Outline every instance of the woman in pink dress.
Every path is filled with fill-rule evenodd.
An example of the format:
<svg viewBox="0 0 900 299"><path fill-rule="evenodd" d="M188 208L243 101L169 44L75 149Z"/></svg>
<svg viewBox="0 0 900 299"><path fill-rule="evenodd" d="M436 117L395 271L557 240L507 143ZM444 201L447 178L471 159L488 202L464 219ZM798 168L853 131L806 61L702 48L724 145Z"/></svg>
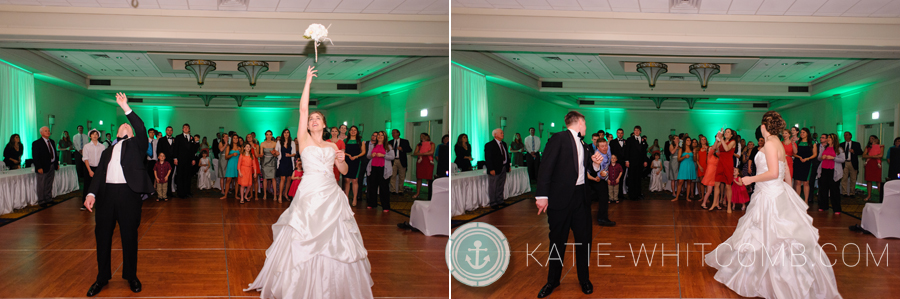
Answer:
<svg viewBox="0 0 900 299"><path fill-rule="evenodd" d="M344 150L346 147L344 141L340 137L340 130L336 127L331 127L330 132L331 137L328 141L336 144L339 151L340 150ZM337 183L340 185L341 181L340 176L342 175L338 169L335 165L333 169Z"/></svg>
<svg viewBox="0 0 900 299"><path fill-rule="evenodd" d="M793 157L797 151L797 146L791 136L791 130L784 129L781 135L783 140L782 143L787 157ZM788 170L790 174L793 174L793 159L787 159ZM790 184L793 185L793 179L792 177Z"/></svg>
<svg viewBox="0 0 900 299"><path fill-rule="evenodd" d="M288 195L289 195L288 200L292 200L295 195L299 185L302 179L303 174L302 165L302 159L297 159L296 161L295 170L292 176L292 182L290 187Z"/></svg>
<svg viewBox="0 0 900 299"><path fill-rule="evenodd" d="M413 155L417 157L416 170L416 192L413 198L418 198L422 183L424 180L431 181L433 178L433 172L434 164L433 166L434 143L430 141L430 136L426 133L422 133L420 136L420 143L417 145Z"/></svg>
<svg viewBox="0 0 900 299"><path fill-rule="evenodd" d="M862 157L862 158L866 159L865 170L865 179L867 187L867 196L864 201L869 201L872 195L872 185L880 185L881 181L882 169L881 160L884 151L884 147L877 136L871 135L869 138L869 143Z"/></svg>
<svg viewBox="0 0 900 299"><path fill-rule="evenodd" d="M707 157L706 168L704 169L705 173L701 182L706 187L706 191L704 197L701 207L707 209L707 204L709 196L714 192L713 202L716 203L719 196L719 190L716 186L717 182L715 181L719 162L717 151L719 144L717 135L717 138L713 145L707 148ZM711 210L717 206L709 209Z"/></svg>

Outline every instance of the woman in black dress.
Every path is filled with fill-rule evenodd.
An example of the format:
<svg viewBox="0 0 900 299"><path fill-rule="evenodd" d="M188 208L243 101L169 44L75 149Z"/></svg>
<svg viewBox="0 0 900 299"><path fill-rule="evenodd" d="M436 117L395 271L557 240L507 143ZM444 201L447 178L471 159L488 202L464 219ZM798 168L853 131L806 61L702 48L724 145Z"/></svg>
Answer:
<svg viewBox="0 0 900 299"><path fill-rule="evenodd" d="M360 163L366 154L366 149L362 147L363 143L359 135L359 129L355 126L350 126L347 137L345 141L345 160L349 168L344 176L343 186L344 184L344 191L348 198L352 199L352 203L351 205L355 207L357 204L357 197L359 186L358 182L359 176ZM352 189L352 197L350 195Z"/></svg>
<svg viewBox="0 0 900 299"><path fill-rule="evenodd" d="M473 160L471 153L471 147L468 140L468 136L465 134L461 134L458 138L457 144L455 146L454 151L456 158L454 162L457 166L461 172L473 170L472 169L471 161Z"/></svg>
<svg viewBox="0 0 900 299"><path fill-rule="evenodd" d="M21 158L23 154L23 145L20 140L20 136L18 134L14 134L10 136L10 140L6 146L3 153L4 158L3 162L4 162L8 169L12 170L19 169L21 164Z"/></svg>
<svg viewBox="0 0 900 299"><path fill-rule="evenodd" d="M799 140L797 143L797 151L793 157L793 170L792 177L794 181L795 189L799 196L802 190L805 202L808 204L808 200L810 191L809 182L808 183L812 164L812 160L817 160L817 148L811 138L810 131L806 128L802 128L799 134Z"/></svg>
<svg viewBox="0 0 900 299"><path fill-rule="evenodd" d="M281 179L277 186L280 187L276 191L276 201L281 202L283 197L289 199L293 199L288 194L288 188L292 185L288 182L293 174L294 158L297 154L295 145L288 129L284 129L278 144L278 152L279 156L277 164L276 177Z"/></svg>

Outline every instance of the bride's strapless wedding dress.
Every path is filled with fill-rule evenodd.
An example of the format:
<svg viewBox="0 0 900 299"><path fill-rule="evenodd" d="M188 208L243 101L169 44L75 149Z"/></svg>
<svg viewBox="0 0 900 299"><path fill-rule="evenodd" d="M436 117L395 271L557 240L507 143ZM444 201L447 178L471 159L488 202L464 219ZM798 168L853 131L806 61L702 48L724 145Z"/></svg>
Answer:
<svg viewBox="0 0 900 299"><path fill-rule="evenodd" d="M360 232L347 198L334 179L333 167L335 156L335 149L308 146L300 154L304 168L301 182L290 206L273 226L274 241L266 251L266 261L256 280L244 291L259 290L262 298L373 298L371 288L374 283L370 275L371 269Z"/></svg>
<svg viewBox="0 0 900 299"><path fill-rule="evenodd" d="M818 231L812 224L812 218L807 213L808 206L804 202L788 184L783 181L787 165L785 161L780 161L778 179L756 183L756 189L744 216L740 218L734 234L716 249L705 256L705 262L718 270L714 278L742 296L749 297L780 298L841 298L836 286L835 277L830 260L818 243L819 236ZM757 173L763 173L768 170L764 153L760 151L754 160L758 168Z"/></svg>

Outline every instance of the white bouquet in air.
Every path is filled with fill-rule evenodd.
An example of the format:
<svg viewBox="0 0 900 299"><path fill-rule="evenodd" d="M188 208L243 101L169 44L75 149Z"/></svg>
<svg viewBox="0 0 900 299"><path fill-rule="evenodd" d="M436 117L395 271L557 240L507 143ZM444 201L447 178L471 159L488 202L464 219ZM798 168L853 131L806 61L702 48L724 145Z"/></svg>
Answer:
<svg viewBox="0 0 900 299"><path fill-rule="evenodd" d="M317 47L325 41L329 41L333 46L333 42L327 37L328 33L328 28L321 24L314 23L309 26L304 33L304 38L314 40L315 59L317 63Z"/></svg>

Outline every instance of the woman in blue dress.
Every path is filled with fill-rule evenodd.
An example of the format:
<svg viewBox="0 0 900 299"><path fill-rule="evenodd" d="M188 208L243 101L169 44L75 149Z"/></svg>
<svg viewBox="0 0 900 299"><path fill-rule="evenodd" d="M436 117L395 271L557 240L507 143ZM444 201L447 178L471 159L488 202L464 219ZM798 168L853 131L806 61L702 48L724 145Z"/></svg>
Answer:
<svg viewBox="0 0 900 299"><path fill-rule="evenodd" d="M691 202L691 196L693 192L694 182L697 178L696 167L696 161L693 155L693 147L691 137L686 137L682 146L678 151L678 160L679 162L677 180L678 178L678 184L675 197L672 201L677 201L680 195L682 185L685 185L686 198L688 202Z"/></svg>
<svg viewBox="0 0 900 299"><path fill-rule="evenodd" d="M276 196L275 200L280 203L282 202L282 198L291 199L288 195L288 190L291 185L289 181L294 171L293 166L295 164L296 148L289 129L284 129L276 147L278 148L277 152L279 157L277 160L276 173L276 177L280 182L277 183L275 192Z"/></svg>
<svg viewBox="0 0 900 299"><path fill-rule="evenodd" d="M221 157L220 158L227 160L227 164L225 174L225 185L220 187L223 187L224 195L219 199L226 199L230 188L230 187L234 181L235 183L238 176L238 171L237 167L240 153L240 138L236 135L231 136L232 140L230 145L228 148L228 153ZM237 199L238 192L234 192ZM237 187L234 189L237 190Z"/></svg>

